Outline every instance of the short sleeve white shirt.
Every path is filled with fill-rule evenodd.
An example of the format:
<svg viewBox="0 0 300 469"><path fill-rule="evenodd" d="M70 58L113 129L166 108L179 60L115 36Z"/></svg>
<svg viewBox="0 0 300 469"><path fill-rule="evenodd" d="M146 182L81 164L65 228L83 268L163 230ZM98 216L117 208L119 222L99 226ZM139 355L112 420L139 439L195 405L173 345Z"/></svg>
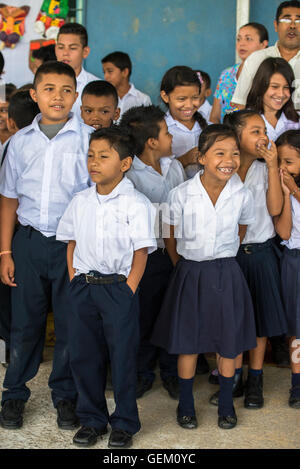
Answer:
<svg viewBox="0 0 300 469"><path fill-rule="evenodd" d="M119 97L118 107L120 108L120 118L124 112L133 107L140 106L142 105L147 106L151 105L151 100L149 96L135 88L134 84L130 83L130 88L128 92L121 98Z"/></svg>
<svg viewBox="0 0 300 469"><path fill-rule="evenodd" d="M294 197L291 194L290 199L291 197L292 217L292 224L293 222L292 229L290 239L281 243L290 249L300 249L300 204L298 200Z"/></svg>
<svg viewBox="0 0 300 469"><path fill-rule="evenodd" d="M80 73L77 78L77 87L78 97L72 108L72 112L76 114L79 119L81 119L81 107L82 103L81 98L83 90L87 84L91 82L92 81L99 80L101 79L92 74L88 72L83 68L82 69Z"/></svg>
<svg viewBox="0 0 300 469"><path fill-rule="evenodd" d="M95 186L76 194L62 217L58 226L56 238L62 241L75 240L76 244L73 260L73 266L78 274L85 273L95 270L104 274L118 274L128 276L131 269L134 252L142 248L148 248L148 254L156 250L156 241L154 231L155 209L147 198L136 190L131 181L125 177L108 196L98 198Z"/></svg>
<svg viewBox="0 0 300 469"><path fill-rule="evenodd" d="M269 139L275 142L278 137L283 133L288 130L296 130L300 129L300 118L298 122L295 122L288 119L287 118L283 112L278 120L275 128L268 122L264 115L262 115L266 125L267 133Z"/></svg>
<svg viewBox="0 0 300 469"><path fill-rule="evenodd" d="M281 57L281 55L278 46L278 41L275 45L258 51L253 52L246 60L243 67L242 71L238 80L236 89L232 98L232 102L238 104L245 105L247 100L248 95L252 85L253 79L259 67L264 60L269 57ZM296 80L300 81L300 49L298 52L289 62L294 71ZM297 89L296 93L300 98L300 84L297 82ZM297 109L300 109L300 100L297 104Z"/></svg>
<svg viewBox="0 0 300 469"><path fill-rule="evenodd" d="M248 170L244 183L244 184L251 192L254 200L255 214L255 222L248 225L246 234L242 244L262 243L275 236L275 231L273 221L268 211L266 198L268 187L268 169L266 163L255 160Z"/></svg>
<svg viewBox="0 0 300 469"><path fill-rule="evenodd" d="M175 227L175 237L177 241L177 250L178 254L189 260L202 261L228 257L235 257L239 248L240 240L238 235L239 225L248 225L255 221L253 197L251 193L242 183L238 175L233 175L225 186L214 206L201 182L199 172L192 178L171 191L168 196L169 214L164 211L163 221Z"/></svg>
<svg viewBox="0 0 300 469"><path fill-rule="evenodd" d="M156 205L157 212L155 230L157 238L158 247L163 249L164 243L162 238L160 235L161 230L160 213L159 205L167 201L168 193L174 188L186 180L185 172L180 162L174 158L164 157L160 159L160 163L162 174L158 173L152 166L146 165L139 157L135 156L132 166L126 175L133 183L136 189L147 197L150 201Z"/></svg>
<svg viewBox="0 0 300 469"><path fill-rule="evenodd" d="M65 125L51 141L40 129L39 124L41 114L37 115L31 124L16 133L11 139L7 154L0 173L0 193L7 198L18 199L19 205L17 212L19 222L25 226L29 225L38 230L48 237L55 235L58 223L66 208L75 193L85 189L89 186L89 175L87 169L87 155L89 144L89 136L93 129L80 122L71 112L71 117Z"/></svg>
<svg viewBox="0 0 300 469"><path fill-rule="evenodd" d="M206 99L202 105L198 110L206 120L208 123L210 120L210 116L212 108L212 106L207 99Z"/></svg>

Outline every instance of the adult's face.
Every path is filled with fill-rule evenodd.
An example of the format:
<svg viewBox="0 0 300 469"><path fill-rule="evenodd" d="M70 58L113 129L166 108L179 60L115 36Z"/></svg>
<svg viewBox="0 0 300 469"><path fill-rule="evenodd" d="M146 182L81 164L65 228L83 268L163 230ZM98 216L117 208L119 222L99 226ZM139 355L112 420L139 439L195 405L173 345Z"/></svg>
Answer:
<svg viewBox="0 0 300 469"><path fill-rule="evenodd" d="M275 31L278 33L279 43L284 48L293 50L296 49L300 50L300 24L295 22L300 19L300 8L294 7L288 7L283 9L277 23L276 19L274 22ZM283 22L279 20L292 20L289 22Z"/></svg>

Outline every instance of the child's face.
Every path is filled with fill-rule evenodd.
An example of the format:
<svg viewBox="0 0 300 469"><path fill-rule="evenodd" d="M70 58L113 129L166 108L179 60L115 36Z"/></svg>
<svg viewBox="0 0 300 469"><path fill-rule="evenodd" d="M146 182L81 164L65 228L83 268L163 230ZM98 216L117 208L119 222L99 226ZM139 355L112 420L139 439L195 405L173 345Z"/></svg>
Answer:
<svg viewBox="0 0 300 469"><path fill-rule="evenodd" d="M174 90L167 95L164 91L161 92L161 96L164 102L168 105L170 113L174 119L184 124L191 122L195 113L200 107L200 96L199 87L196 85L192 85L188 86L176 86Z"/></svg>
<svg viewBox="0 0 300 469"><path fill-rule="evenodd" d="M264 48L268 45L267 41L260 42L260 37L257 30L250 26L245 26L240 29L237 36L236 45L236 49L239 56L243 61L253 52Z"/></svg>
<svg viewBox="0 0 300 469"><path fill-rule="evenodd" d="M238 171L240 164L240 153L236 142L234 138L228 137L221 140L216 140L215 142L204 155L199 155L199 163L203 165L205 175L219 183L225 183Z"/></svg>
<svg viewBox="0 0 300 469"><path fill-rule="evenodd" d="M241 149L242 153L245 153L252 156L256 159L258 156L257 151L259 147L263 146L267 147L269 142L267 131L264 120L259 115L255 115L250 117L246 119L246 123L242 130L240 141Z"/></svg>
<svg viewBox="0 0 300 469"><path fill-rule="evenodd" d="M8 112L9 103L7 102L0 102L0 131L3 131L7 130L7 126Z"/></svg>
<svg viewBox="0 0 300 469"><path fill-rule="evenodd" d="M42 124L58 124L66 122L70 111L77 98L78 94L75 89L75 84L73 79L67 75L61 75L53 73L43 74L35 89L30 89L30 94L32 98L38 105L42 114Z"/></svg>
<svg viewBox="0 0 300 469"><path fill-rule="evenodd" d="M275 112L279 111L289 100L291 95L289 86L287 81L284 76L278 73L272 75L270 81L269 86L263 97L263 101L264 111Z"/></svg>
<svg viewBox="0 0 300 469"><path fill-rule="evenodd" d="M165 156L169 156L172 155L172 136L169 132L165 120L164 120L159 123L159 125L160 129L157 141L158 148L160 153L161 157Z"/></svg>
<svg viewBox="0 0 300 469"><path fill-rule="evenodd" d="M129 169L132 163L132 158L130 157L121 160L118 153L110 144L108 140L103 138L101 139L93 140L90 145L88 155L88 171L93 182L100 186L113 186L119 182L123 177L124 173Z"/></svg>
<svg viewBox="0 0 300 469"><path fill-rule="evenodd" d="M123 84L128 82L128 69L126 68L122 70L114 65L114 64L110 62L106 62L102 64L104 76L104 79L113 85L117 89Z"/></svg>
<svg viewBox="0 0 300 469"><path fill-rule="evenodd" d="M118 120L120 113L120 109L116 108L116 104L113 96L98 96L86 94L82 97L81 116L85 124L94 127L96 131L101 128L106 128L111 126L112 122Z"/></svg>
<svg viewBox="0 0 300 469"><path fill-rule="evenodd" d="M282 145L277 148L278 152L279 161L280 163L279 165L280 169L284 169L285 170L291 175L295 178L299 176L300 172L300 155L298 151L293 147L289 145L285 144L287 145Z"/></svg>
<svg viewBox="0 0 300 469"><path fill-rule="evenodd" d="M86 59L90 52L90 47L83 47L81 40L79 36L74 34L61 34L58 36L57 43L55 49L56 56L58 61L66 63L71 66L74 70L77 77L81 71L83 60Z"/></svg>

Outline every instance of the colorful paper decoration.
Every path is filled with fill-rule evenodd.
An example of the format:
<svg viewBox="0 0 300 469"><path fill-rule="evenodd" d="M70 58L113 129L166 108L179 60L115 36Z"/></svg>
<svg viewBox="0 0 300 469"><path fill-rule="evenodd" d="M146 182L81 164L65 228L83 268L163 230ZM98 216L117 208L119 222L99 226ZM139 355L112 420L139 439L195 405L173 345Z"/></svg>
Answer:
<svg viewBox="0 0 300 469"><path fill-rule="evenodd" d="M42 4L41 9L37 17L34 28L36 32L40 34L44 37L50 39L56 39L58 32L60 28L65 22L69 9L68 0L44 0Z"/></svg>
<svg viewBox="0 0 300 469"><path fill-rule="evenodd" d="M11 49L15 48L20 39L24 35L25 29L25 19L29 12L30 8L29 6L16 7L7 5L2 3L0 5L0 51L6 47L11 48Z"/></svg>

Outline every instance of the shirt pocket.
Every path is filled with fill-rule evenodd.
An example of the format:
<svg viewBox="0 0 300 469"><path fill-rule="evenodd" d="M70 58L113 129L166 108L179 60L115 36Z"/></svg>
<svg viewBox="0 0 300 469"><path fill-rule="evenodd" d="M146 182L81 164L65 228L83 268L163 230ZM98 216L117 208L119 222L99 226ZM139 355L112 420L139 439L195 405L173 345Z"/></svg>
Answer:
<svg viewBox="0 0 300 469"><path fill-rule="evenodd" d="M74 187L75 191L77 185L80 185L88 181L87 161L80 153L72 152L64 152L62 156L61 173L60 178L63 184Z"/></svg>

